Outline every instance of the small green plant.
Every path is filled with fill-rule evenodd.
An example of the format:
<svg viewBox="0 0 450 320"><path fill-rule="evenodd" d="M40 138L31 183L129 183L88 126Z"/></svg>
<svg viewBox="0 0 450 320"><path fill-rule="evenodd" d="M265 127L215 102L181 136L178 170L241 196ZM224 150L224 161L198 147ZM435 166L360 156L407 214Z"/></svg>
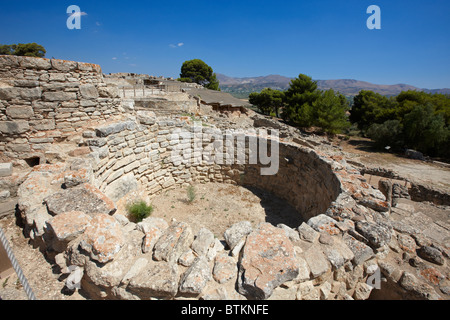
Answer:
<svg viewBox="0 0 450 320"><path fill-rule="evenodd" d="M132 219L136 222L140 222L146 218L150 216L153 211L154 210L152 205L148 205L145 201L141 200L139 200L134 202L127 205L127 210Z"/></svg>
<svg viewBox="0 0 450 320"><path fill-rule="evenodd" d="M187 188L187 193L188 203L191 204L192 204L196 197L196 192L195 188L191 185Z"/></svg>

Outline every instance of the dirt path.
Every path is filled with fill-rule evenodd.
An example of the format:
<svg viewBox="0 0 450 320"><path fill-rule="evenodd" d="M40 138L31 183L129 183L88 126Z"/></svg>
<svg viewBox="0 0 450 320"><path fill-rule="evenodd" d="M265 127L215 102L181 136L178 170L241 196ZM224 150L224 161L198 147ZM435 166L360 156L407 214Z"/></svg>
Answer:
<svg viewBox="0 0 450 320"><path fill-rule="evenodd" d="M35 295L38 300L84 300L84 298L77 293L70 295L66 295L61 291L64 287L64 282L58 280L58 275L53 273L51 264L49 264L40 251L32 247L24 236L21 229L16 223L16 217L8 217L0 220L0 226L3 230L17 260ZM0 279L0 298L3 300L29 300L16 274L15 273L4 279Z"/></svg>
<svg viewBox="0 0 450 320"><path fill-rule="evenodd" d="M381 167L395 171L401 176L420 183L428 184L443 190L450 192L450 167L448 167L438 164L405 158L389 152L375 152L371 145L370 140L362 138L352 138L348 141L340 141L339 144L343 151L349 154L349 159L359 162L367 166L376 167Z"/></svg>

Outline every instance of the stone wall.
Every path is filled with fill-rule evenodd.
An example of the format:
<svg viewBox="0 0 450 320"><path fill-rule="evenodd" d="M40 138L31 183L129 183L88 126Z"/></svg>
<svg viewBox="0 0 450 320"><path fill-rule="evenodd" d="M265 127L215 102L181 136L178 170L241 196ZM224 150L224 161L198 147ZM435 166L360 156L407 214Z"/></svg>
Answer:
<svg viewBox="0 0 450 320"><path fill-rule="evenodd" d="M341 185L329 164L321 159L315 152L294 144L280 143L278 156L279 168L277 175L261 176L262 165L249 165L249 141L247 136L245 147L245 164L237 164L237 157L228 164L219 164L208 161L215 156L214 151L210 154L205 150L192 153L188 159L182 151L186 148L194 151L194 133L205 147L213 143L211 138L214 133L222 140L226 150L226 139L224 133L209 127L193 127L182 121L143 117L141 113L139 124L132 121L114 123L96 129L95 136L85 141L95 151L94 156L98 158L98 163L94 171L96 186L114 200L118 200L124 193L141 184L151 195L171 187L188 185L193 182L205 183L212 182L239 184L268 191L289 202L299 213L301 220L306 221L312 217L325 212L341 192ZM233 136L234 150L237 150L237 139ZM178 133L182 128L185 140L181 139ZM178 155L174 157L172 153L178 151Z"/></svg>
<svg viewBox="0 0 450 320"><path fill-rule="evenodd" d="M60 142L81 128L86 126L91 122L109 119L122 113L117 88L108 86L104 83L100 66L93 64L62 60L11 56L0 56L0 151L7 157L13 159L21 159L37 156L41 158L54 142Z"/></svg>

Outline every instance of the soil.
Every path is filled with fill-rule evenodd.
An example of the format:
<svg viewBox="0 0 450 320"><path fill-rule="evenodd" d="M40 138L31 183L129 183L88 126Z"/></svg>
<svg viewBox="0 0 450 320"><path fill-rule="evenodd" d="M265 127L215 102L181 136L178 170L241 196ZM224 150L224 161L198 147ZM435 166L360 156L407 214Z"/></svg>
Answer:
<svg viewBox="0 0 450 320"><path fill-rule="evenodd" d="M193 202L189 202L186 188L172 189L153 198L152 203L154 208L153 217L163 218L167 221L174 219L185 222L190 225L195 233L203 227L212 231L217 238L223 239L223 233L233 224L245 220L251 222L254 227L261 222L268 222L274 225L284 224L296 229L302 222L300 214L284 200L264 191L257 189L248 189L237 185L215 183L195 184L194 187L196 196Z"/></svg>
<svg viewBox="0 0 450 320"><path fill-rule="evenodd" d="M351 156L347 158L371 167L381 167L392 170L401 176L412 181L429 185L450 193L450 165L441 164L434 161L423 161L410 159L391 152L385 152L375 149L372 142L368 139L357 137L352 137L349 141L341 140L335 140L334 143L340 146L344 152L348 153Z"/></svg>

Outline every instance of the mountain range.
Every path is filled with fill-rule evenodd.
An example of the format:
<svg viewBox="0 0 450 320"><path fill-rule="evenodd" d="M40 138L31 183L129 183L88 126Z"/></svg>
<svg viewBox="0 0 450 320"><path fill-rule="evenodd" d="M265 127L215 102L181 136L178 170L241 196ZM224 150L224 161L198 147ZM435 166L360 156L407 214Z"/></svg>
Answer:
<svg viewBox="0 0 450 320"><path fill-rule="evenodd" d="M334 89L346 96L356 96L362 90L370 90L388 96L398 95L400 92L410 90L423 91L433 93L450 94L450 88L440 89L424 89L405 84L387 85L382 85L351 79L340 79L338 80L317 80L318 88L322 90ZM256 77L249 77L243 78L231 77L221 74L217 74L217 78L220 83L220 87L222 91L230 93L239 98L247 98L251 92L259 92L265 88L270 88L280 90L286 90L289 86L290 82L293 78L286 77L278 75L272 75Z"/></svg>

